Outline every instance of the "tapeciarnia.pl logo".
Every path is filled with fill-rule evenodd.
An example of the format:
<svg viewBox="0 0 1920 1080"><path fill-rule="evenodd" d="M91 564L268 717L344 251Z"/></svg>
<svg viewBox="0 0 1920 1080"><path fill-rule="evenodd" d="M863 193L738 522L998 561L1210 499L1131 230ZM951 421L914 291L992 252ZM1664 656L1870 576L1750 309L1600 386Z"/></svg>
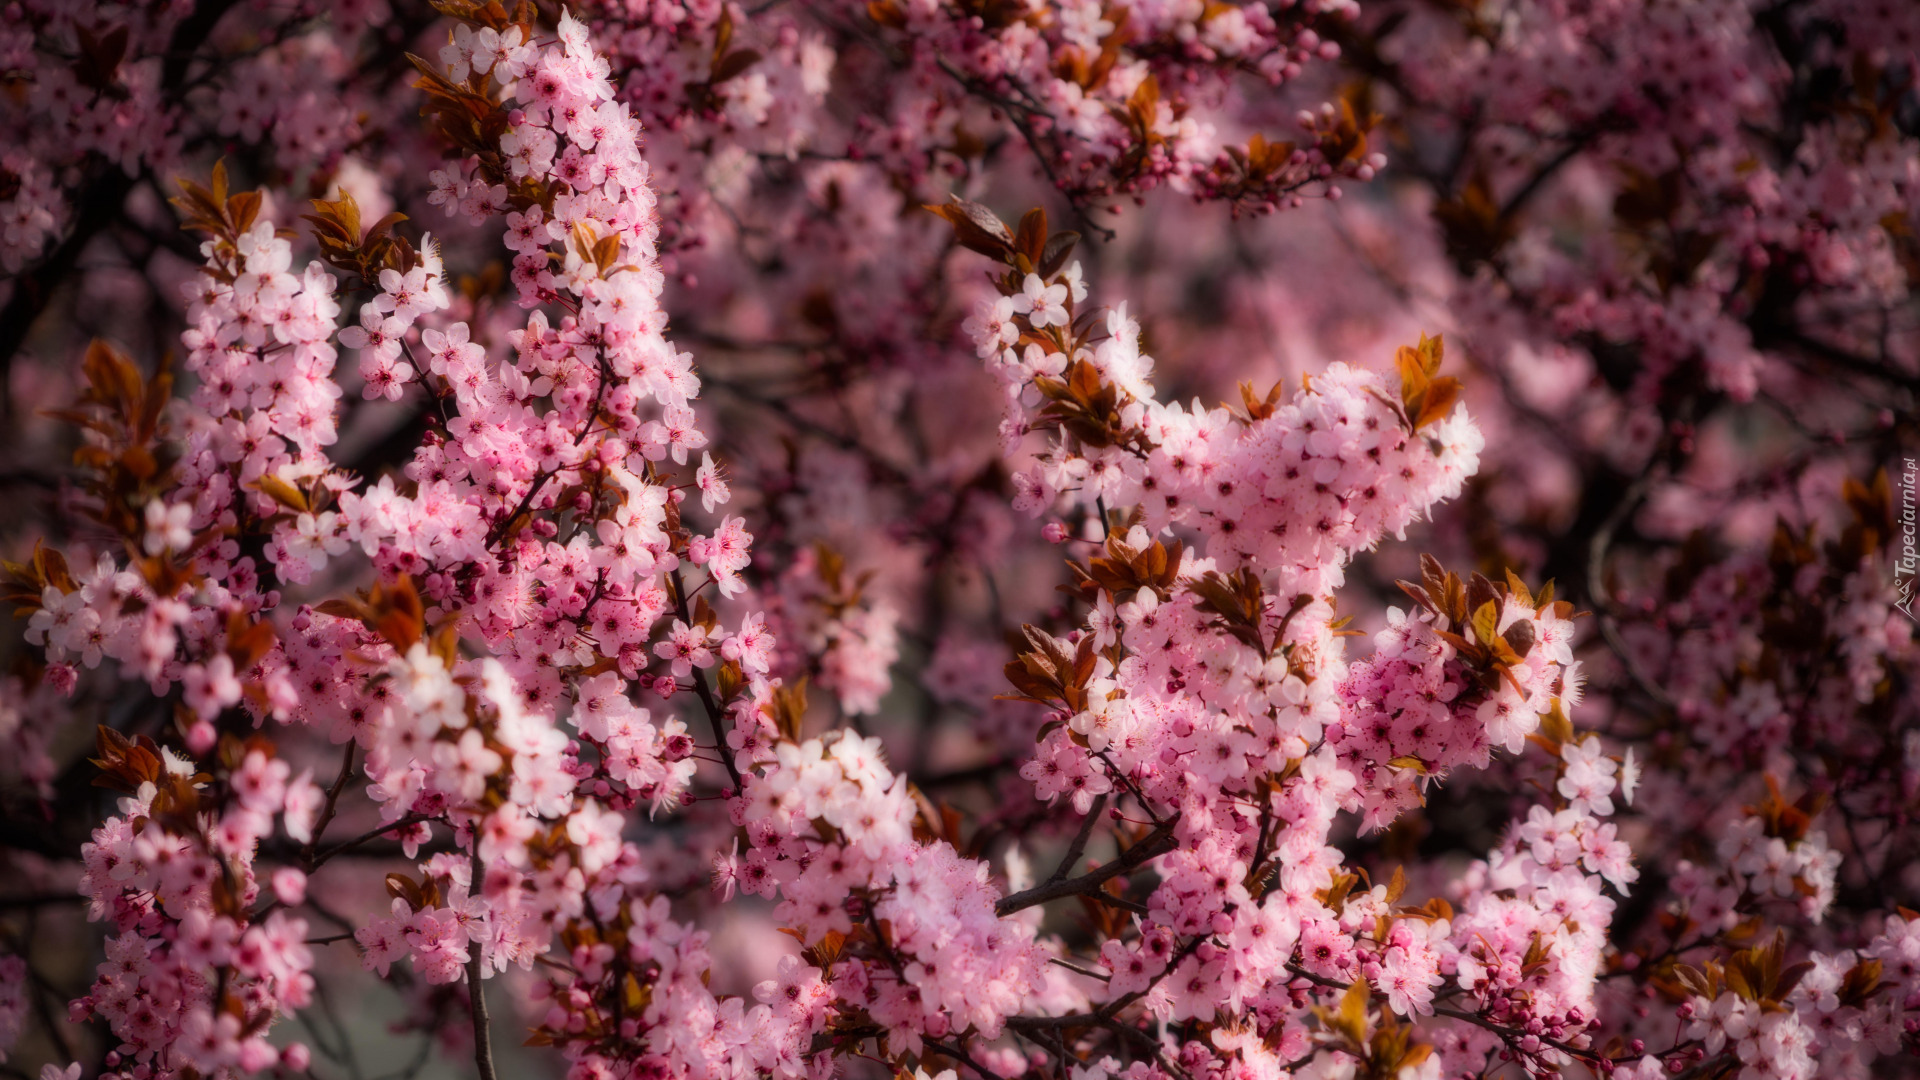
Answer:
<svg viewBox="0 0 1920 1080"><path fill-rule="evenodd" d="M1911 618L1916 618L1914 609L1916 577L1920 574L1920 553L1917 549L1916 504L1916 481L1919 477L1915 457L1905 457L1901 477L1901 500L1898 526L1901 536L1900 554L1895 563L1896 606Z"/></svg>

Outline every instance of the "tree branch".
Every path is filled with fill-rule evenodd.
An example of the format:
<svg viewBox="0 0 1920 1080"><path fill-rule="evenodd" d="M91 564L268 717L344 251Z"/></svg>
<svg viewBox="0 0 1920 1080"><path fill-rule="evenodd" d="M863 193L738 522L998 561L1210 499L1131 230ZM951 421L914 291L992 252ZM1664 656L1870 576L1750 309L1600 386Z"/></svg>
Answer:
<svg viewBox="0 0 1920 1080"><path fill-rule="evenodd" d="M12 293L0 315L0 405L8 409L6 373L35 322L92 239L121 215L124 205L137 180L110 162L100 178L74 195L76 214L73 230L39 266L15 279ZM160 97L167 102L180 90L194 55L236 0L215 0L201 4L174 28L163 62Z"/></svg>
<svg viewBox="0 0 1920 1080"><path fill-rule="evenodd" d="M472 1025L474 1029L475 1059L480 1080L497 1080L491 1047L490 1020L485 998L483 964L479 943L472 943L466 969ZM478 833L472 836L470 893L482 889L484 870L478 852Z"/></svg>
<svg viewBox="0 0 1920 1080"><path fill-rule="evenodd" d="M996 906L996 914L1003 917L1027 908L1066 896L1096 894L1106 881L1134 869L1155 857L1173 849L1177 845L1172 833L1181 816L1176 812L1139 843L1130 848L1113 861L1075 878L1061 880L1056 878L1030 889L1003 898Z"/></svg>
<svg viewBox="0 0 1920 1080"><path fill-rule="evenodd" d="M416 824L433 822L439 819L431 816L419 814L410 814L398 820L369 831L354 838L335 845L318 854L311 862L310 867L315 869L337 855L397 829L408 828Z"/></svg>
<svg viewBox="0 0 1920 1080"><path fill-rule="evenodd" d="M731 781L734 795L743 793L743 778L734 763L727 741L724 714L700 670L696 668L691 673L696 692L705 710L715 739L718 755ZM694 621L687 603L685 585L677 567L669 573L677 613L682 621L691 627Z"/></svg>
<svg viewBox="0 0 1920 1080"><path fill-rule="evenodd" d="M1651 699L1666 709L1674 709L1674 703L1670 695L1642 669L1629 650L1614 613L1614 600L1604 578L1606 556L1616 530L1639 505L1653 483L1652 466L1635 481L1594 534L1589 545L1587 573L1589 594L1594 603L1603 636L1636 686Z"/></svg>

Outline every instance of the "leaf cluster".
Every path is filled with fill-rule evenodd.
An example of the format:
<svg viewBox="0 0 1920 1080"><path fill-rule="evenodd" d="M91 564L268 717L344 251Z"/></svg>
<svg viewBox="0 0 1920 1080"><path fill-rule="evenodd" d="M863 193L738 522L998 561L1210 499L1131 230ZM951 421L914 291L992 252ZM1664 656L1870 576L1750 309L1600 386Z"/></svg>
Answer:
<svg viewBox="0 0 1920 1080"><path fill-rule="evenodd" d="M99 33L77 23L74 27L78 48L70 69L79 85L117 100L127 100L131 94L118 78L119 69L126 55L129 43L129 29L126 25L116 26Z"/></svg>
<svg viewBox="0 0 1920 1080"><path fill-rule="evenodd" d="M1130 143L1117 162L1115 168L1116 178L1124 182L1140 175L1148 163L1155 148L1163 146L1167 139L1157 131L1161 92L1157 77L1149 73L1136 87L1123 107L1115 107L1110 110L1113 116L1127 131Z"/></svg>
<svg viewBox="0 0 1920 1080"><path fill-rule="evenodd" d="M204 271L225 284L232 284L242 270L237 244L238 238L252 229L262 206L262 196L258 190L230 192L228 172L222 159L212 168L209 186L203 186L182 177L176 180L183 194L169 199L182 215L182 230L202 233L211 238L214 245L212 256Z"/></svg>
<svg viewBox="0 0 1920 1080"><path fill-rule="evenodd" d="M1188 589L1198 597L1197 608L1217 617L1214 625L1264 656L1269 654L1264 633L1265 600L1263 584L1258 574L1248 567L1239 567L1229 574L1213 571L1188 582Z"/></svg>
<svg viewBox="0 0 1920 1080"><path fill-rule="evenodd" d="M1358 1057L1361 1071L1355 1075L1373 1078L1397 1077L1406 1069L1416 1068L1432 1055L1432 1045L1413 1042L1414 1028L1397 1020L1390 1011L1381 1010L1377 1023L1370 1023L1372 999L1371 989L1365 979L1356 979L1346 989L1336 1007L1316 1005L1311 1007L1322 1028L1337 1038L1349 1052Z"/></svg>
<svg viewBox="0 0 1920 1080"><path fill-rule="evenodd" d="M443 897L439 882L434 876L425 876L422 881L416 882L409 875L399 872L390 872L384 878L385 889L390 897L401 900L414 912L443 906Z"/></svg>
<svg viewBox="0 0 1920 1080"><path fill-rule="evenodd" d="M1416 433L1447 415L1460 396L1463 385L1457 378L1437 375L1444 358L1444 337L1422 335L1415 347L1400 346L1396 351L1395 360L1401 383L1400 411L1409 431Z"/></svg>
<svg viewBox="0 0 1920 1080"><path fill-rule="evenodd" d="M1449 255L1457 263L1467 266L1493 261L1518 233L1517 224L1505 213L1485 175L1475 175L1454 196L1441 200L1432 212L1441 229Z"/></svg>
<svg viewBox="0 0 1920 1080"><path fill-rule="evenodd" d="M1270 417L1276 412L1286 389L1285 382L1275 382L1264 396L1258 395L1251 382L1241 381L1236 385L1241 399L1239 403L1223 402L1223 406L1242 424L1247 426Z"/></svg>
<svg viewBox="0 0 1920 1080"><path fill-rule="evenodd" d="M1017 652L1016 659L1004 665L1005 676L1020 694L1005 696L1011 700L1022 700L1044 705L1063 705L1068 711L1078 713L1088 706L1087 688L1094 669L1097 656L1091 635L1082 636L1076 645L1029 624L1022 627L1025 649Z"/></svg>
<svg viewBox="0 0 1920 1080"><path fill-rule="evenodd" d="M471 72L463 83L452 82L434 63L410 52L406 57L420 75L412 86L427 96L420 110L429 127L454 148L456 157L474 160L478 176L490 185L506 187L509 205L520 211L536 204L550 210L556 191L534 175L515 178L499 143L512 127L511 110L496 98L497 91L490 73ZM535 9L523 0L510 17L498 0L483 5L467 0L435 0L434 6L442 12L497 31L519 27L524 40L533 40Z"/></svg>
<svg viewBox="0 0 1920 1080"><path fill-rule="evenodd" d="M1779 838L1796 844L1807 836L1814 818L1827 806L1829 795L1823 791L1809 790L1790 803L1785 799L1776 777L1768 773L1765 777L1766 795L1759 804L1745 807L1746 813L1761 820L1766 836Z"/></svg>
<svg viewBox="0 0 1920 1080"><path fill-rule="evenodd" d="M731 8L723 8L716 29L715 42L709 59L708 78L702 82L688 84L687 89L690 104L697 110L710 115L716 113L725 106L717 90L724 83L746 72L764 55L759 50L731 47L735 31Z"/></svg>
<svg viewBox="0 0 1920 1080"><path fill-rule="evenodd" d="M1854 569L1865 558L1891 543L1896 534L1893 499L1887 471L1883 465L1869 483L1863 483L1852 477L1844 478L1841 497L1852 516L1829 553L1829 559L1837 568Z"/></svg>
<svg viewBox="0 0 1920 1080"><path fill-rule="evenodd" d="M314 609L322 614L357 620L403 655L415 644L426 640L430 650L450 669L458 659L458 619L447 619L428 638L423 605L412 577L402 574L391 584L377 582L368 590L361 590L353 596L330 599Z"/></svg>
<svg viewBox="0 0 1920 1080"><path fill-rule="evenodd" d="M1221 196L1236 204L1269 201L1302 185L1306 181L1297 173L1288 171L1298 146L1291 141L1271 141L1258 132L1249 137L1246 147L1230 144L1223 147L1223 155L1212 167L1211 182Z"/></svg>
<svg viewBox="0 0 1920 1080"><path fill-rule="evenodd" d="M45 415L74 424L90 435L74 452L74 463L82 469L81 488L91 497L80 505L80 512L123 538L137 568L160 595L171 596L192 577L181 565L192 552L147 558L138 544L145 532L144 507L167 488L178 456L166 418L166 407L172 399L173 379L164 359L152 377L147 377L128 355L96 338L83 356L81 367L86 383L79 397L67 408L46 411ZM215 532L198 537L195 548L213 540Z"/></svg>
<svg viewBox="0 0 1920 1080"><path fill-rule="evenodd" d="M1784 1001L1814 965L1809 962L1786 964L1786 934L1777 930L1767 942L1733 952L1724 962L1709 960L1699 967L1682 963L1673 965L1670 980L1687 993L1712 1001L1728 990L1765 1011L1783 1011L1791 1009ZM1856 985L1870 978L1877 983L1878 972L1861 971L1859 975L1848 974ZM1875 990L1867 990L1865 996L1870 997Z"/></svg>
<svg viewBox="0 0 1920 1080"><path fill-rule="evenodd" d="M388 268L404 274L421 264L422 257L405 238L393 232L394 226L409 219L406 214L394 210L363 231L360 210L352 194L343 190L335 200L311 200L316 213L301 216L310 224L323 261L361 281L367 289L377 289L381 271Z"/></svg>
<svg viewBox="0 0 1920 1080"><path fill-rule="evenodd" d="M1482 672L1484 688L1491 690L1502 676L1519 688L1509 669L1521 663L1535 644L1533 623L1519 618L1503 633L1498 630L1505 605L1511 600L1532 612L1550 608L1561 618L1573 617L1572 603L1554 600L1554 584L1549 581L1535 597L1520 578L1509 569L1504 582L1497 583L1476 572L1464 582L1458 575L1444 569L1432 555L1421 555L1422 582L1397 581L1398 586L1422 608L1440 618L1434 633L1454 647L1459 656Z"/></svg>
<svg viewBox="0 0 1920 1080"><path fill-rule="evenodd" d="M429 0L433 9L442 15L499 32L515 26L520 27L527 39L531 39L538 8L529 0L520 0L511 12L498 0Z"/></svg>
<svg viewBox="0 0 1920 1080"><path fill-rule="evenodd" d="M1117 599L1141 589L1152 589L1163 599L1167 599L1178 580L1184 552L1183 544L1176 539L1170 546L1158 540L1139 550L1110 533L1104 545L1105 554L1093 557L1086 568L1069 559L1068 566L1076 582L1058 586L1059 590L1093 603L1103 591Z"/></svg>
<svg viewBox="0 0 1920 1080"><path fill-rule="evenodd" d="M1064 379L1047 376L1037 376L1033 383L1047 401L1038 412L1034 427L1038 429L1060 428L1088 447L1130 446L1143 452L1149 449L1142 433L1126 424L1122 418L1119 387L1105 380L1093 364L1083 359L1074 359L1067 366Z"/></svg>
<svg viewBox="0 0 1920 1080"><path fill-rule="evenodd" d="M1077 44L1068 43L1055 49L1052 64L1052 72L1057 78L1077 84L1085 91L1095 90L1106 82L1131 34L1131 11L1124 7L1107 7L1101 17L1112 24L1113 30L1101 39L1099 51L1091 57Z"/></svg>
<svg viewBox="0 0 1920 1080"><path fill-rule="evenodd" d="M1064 268L1081 235L1074 231L1049 232L1047 214L1042 208L1031 209L1022 217L1017 235L986 206L955 196L945 205L928 205L924 208L949 222L960 245L1010 267L1011 274L1001 281L1003 293L1018 292L1028 273L1049 281Z"/></svg>
<svg viewBox="0 0 1920 1080"><path fill-rule="evenodd" d="M167 770L159 745L151 738L143 734L131 738L105 725L99 725L96 731L95 756L88 761L102 772L92 780L93 786L102 787L132 795L145 783L157 783Z"/></svg>

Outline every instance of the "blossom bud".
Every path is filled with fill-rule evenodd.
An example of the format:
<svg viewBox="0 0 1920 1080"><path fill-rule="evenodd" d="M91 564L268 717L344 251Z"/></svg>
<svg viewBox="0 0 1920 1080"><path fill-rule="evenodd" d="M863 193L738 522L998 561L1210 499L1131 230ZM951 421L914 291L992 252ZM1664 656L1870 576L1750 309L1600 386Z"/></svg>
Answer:
<svg viewBox="0 0 1920 1080"><path fill-rule="evenodd" d="M281 1055L263 1038L248 1038L240 1044L239 1067L246 1072L258 1072L270 1066Z"/></svg>
<svg viewBox="0 0 1920 1080"><path fill-rule="evenodd" d="M304 899L307 881L305 874L297 868L283 867L276 870L271 877L271 886L276 899L284 905L292 906L300 904Z"/></svg>
<svg viewBox="0 0 1920 1080"><path fill-rule="evenodd" d="M211 723L204 719L194 721L185 734L187 746L190 752L197 756L204 755L212 750L217 740L217 731Z"/></svg>

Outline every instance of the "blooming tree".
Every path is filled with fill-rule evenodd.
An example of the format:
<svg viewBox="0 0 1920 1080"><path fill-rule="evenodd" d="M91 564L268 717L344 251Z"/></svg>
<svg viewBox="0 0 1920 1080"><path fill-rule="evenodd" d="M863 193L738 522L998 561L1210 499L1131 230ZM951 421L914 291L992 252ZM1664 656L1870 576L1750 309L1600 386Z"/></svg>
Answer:
<svg viewBox="0 0 1920 1080"><path fill-rule="evenodd" d="M52 1080L369 1075L369 1035L417 1039L395 1068L627 1078L898 1076L1177 1080L1567 1076L1800 1078L1920 1073L1920 702L1912 621L1915 395L1920 389L1920 14L1886 0L1115 4L990 0L395 4L15 3L7 9L0 204L9 429L0 481L30 496L3 535L15 622L0 702L7 796L0 808L0 1067ZM397 1010L340 1009L377 987Z"/></svg>

